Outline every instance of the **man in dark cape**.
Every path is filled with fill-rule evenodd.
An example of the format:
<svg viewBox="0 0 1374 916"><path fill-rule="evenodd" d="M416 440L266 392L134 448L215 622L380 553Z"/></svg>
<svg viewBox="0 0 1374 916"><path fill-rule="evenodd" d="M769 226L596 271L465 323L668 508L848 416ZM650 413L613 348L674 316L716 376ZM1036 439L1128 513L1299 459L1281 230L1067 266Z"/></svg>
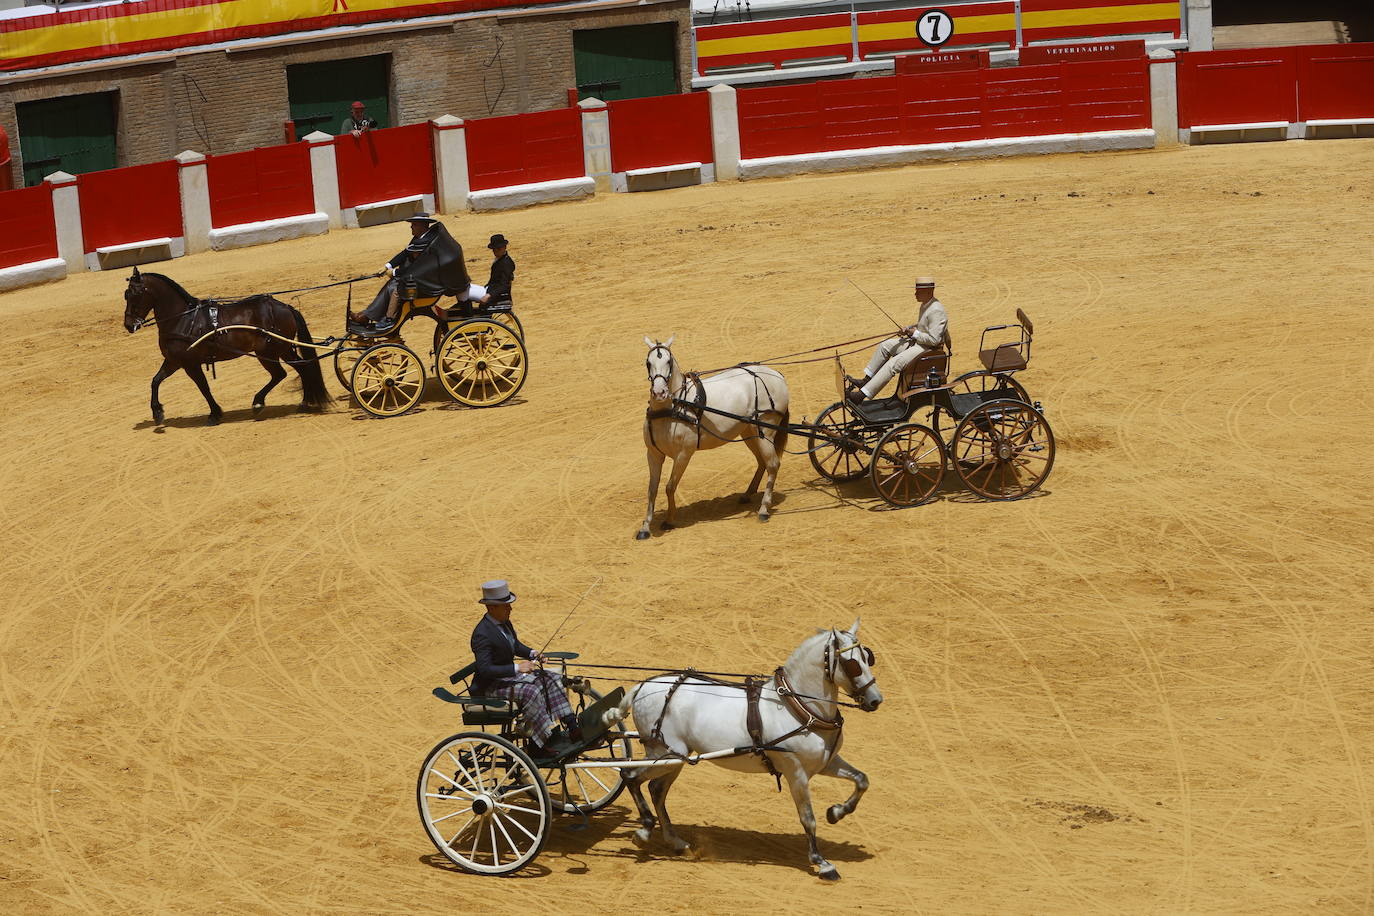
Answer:
<svg viewBox="0 0 1374 916"><path fill-rule="evenodd" d="M377 321L377 330L387 330L394 325L402 293L417 300L432 300L444 295L467 297L471 284L461 246L449 233L445 226L424 212L409 218L412 234L411 244L390 259L383 269L393 276L363 313L364 318ZM443 318L442 310L434 303L437 317Z"/></svg>

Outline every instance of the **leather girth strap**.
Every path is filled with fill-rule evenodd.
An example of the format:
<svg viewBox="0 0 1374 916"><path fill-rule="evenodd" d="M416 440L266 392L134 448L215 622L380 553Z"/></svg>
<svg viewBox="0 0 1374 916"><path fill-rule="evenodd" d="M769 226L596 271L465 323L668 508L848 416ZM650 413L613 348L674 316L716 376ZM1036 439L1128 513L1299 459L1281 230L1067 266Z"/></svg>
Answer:
<svg viewBox="0 0 1374 916"><path fill-rule="evenodd" d="M765 751L766 744L763 738L761 716L759 705L761 693L765 682L748 676L745 682L745 687L747 702L746 725L753 747L753 751L761 758L770 774L775 777L779 793L781 790L781 775Z"/></svg>

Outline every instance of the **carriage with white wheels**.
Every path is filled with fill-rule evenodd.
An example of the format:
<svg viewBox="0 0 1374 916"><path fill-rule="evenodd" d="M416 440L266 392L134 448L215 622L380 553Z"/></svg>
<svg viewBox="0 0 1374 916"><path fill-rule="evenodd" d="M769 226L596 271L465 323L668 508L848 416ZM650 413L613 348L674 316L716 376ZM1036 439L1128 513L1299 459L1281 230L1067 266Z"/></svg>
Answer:
<svg viewBox="0 0 1374 916"><path fill-rule="evenodd" d="M878 496L894 507L916 506L932 498L951 466L966 489L988 500L1016 500L1030 495L1043 485L1055 461L1055 439L1041 407L1014 376L1028 367L1033 335L1032 321L1018 308L1018 323L985 328L980 340L979 357L982 367L948 381L952 350L944 347L925 353L902 370L894 396L857 403L847 399L842 365L836 357L836 381L841 400L823 411L814 422L808 452L814 468L830 481L845 482L868 475Z"/></svg>
<svg viewBox="0 0 1374 916"><path fill-rule="evenodd" d="M425 756L417 782L417 806L426 834L441 855L466 872L490 875L511 874L532 862L544 847L558 815L586 816L606 808L628 788L640 816L634 842L647 846L657 820L662 822L663 838L673 853L689 848L668 819L665 796L684 765L708 760L741 772L766 772L787 780L810 844L810 859L823 879L838 879L838 872L817 850L808 779L819 774L852 781L856 787L848 799L825 810L832 825L853 812L868 784L867 777L838 754L843 740L841 705L874 711L883 700L871 670L875 655L858 641L858 620L847 630L820 630L805 640L771 676L741 675L743 682L692 669L630 669L663 672L626 691L620 686L603 696L584 677L566 673L575 652L544 652L546 668L554 666L581 726L582 740L552 752L555 756L535 756L529 726L513 700L475 694L466 686L477 670L474 663L450 676L450 684L465 684L458 694L440 686L433 695L461 707L464 730L442 740ZM647 781L654 808L646 802L641 784Z"/></svg>
<svg viewBox="0 0 1374 916"><path fill-rule="evenodd" d="M423 396L426 381L425 362L405 342L400 333L405 324L419 314L435 320L430 366L444 391L452 399L469 407L492 407L506 402L519 392L526 378L528 357L521 324L509 301L477 306L462 302L445 310L443 321L433 312L439 297L417 297L413 289L401 291L400 312L393 326L382 332L348 319L346 337L332 357L337 378L366 412L379 417L397 416L413 408Z"/></svg>

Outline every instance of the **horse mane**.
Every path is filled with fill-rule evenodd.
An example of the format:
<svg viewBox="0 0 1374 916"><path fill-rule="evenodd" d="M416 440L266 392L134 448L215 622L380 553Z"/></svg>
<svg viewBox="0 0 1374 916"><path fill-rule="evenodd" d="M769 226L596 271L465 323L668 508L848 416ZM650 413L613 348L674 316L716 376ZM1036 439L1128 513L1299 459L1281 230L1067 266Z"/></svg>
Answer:
<svg viewBox="0 0 1374 916"><path fill-rule="evenodd" d="M184 289L179 283L167 276L159 273L151 272L141 272L141 276L145 278L151 277L156 278L164 282L184 300L189 305L195 305L200 301Z"/></svg>

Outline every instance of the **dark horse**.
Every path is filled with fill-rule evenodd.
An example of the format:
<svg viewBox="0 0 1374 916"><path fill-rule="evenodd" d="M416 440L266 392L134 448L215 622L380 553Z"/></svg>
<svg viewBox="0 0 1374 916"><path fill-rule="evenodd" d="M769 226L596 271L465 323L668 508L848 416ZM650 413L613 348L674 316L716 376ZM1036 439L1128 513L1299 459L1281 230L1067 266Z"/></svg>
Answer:
<svg viewBox="0 0 1374 916"><path fill-rule="evenodd" d="M329 398L318 362L302 348L257 331L238 329L221 332L192 347L199 338L216 328L237 325L250 325L293 340L312 340L305 319L298 310L265 294L229 301L197 300L171 279L158 273L141 273L135 268L125 293L126 307L123 325L130 334L144 325L151 310L156 320L163 363L151 381L151 409L157 425L164 422L164 410L157 397L161 382L179 370L184 370L199 389L210 407L209 426L219 423L223 412L212 396L203 365L254 354L271 378L253 398L253 413L263 410L266 395L288 375L281 361L287 361L294 365L302 381L302 410L322 410Z"/></svg>

